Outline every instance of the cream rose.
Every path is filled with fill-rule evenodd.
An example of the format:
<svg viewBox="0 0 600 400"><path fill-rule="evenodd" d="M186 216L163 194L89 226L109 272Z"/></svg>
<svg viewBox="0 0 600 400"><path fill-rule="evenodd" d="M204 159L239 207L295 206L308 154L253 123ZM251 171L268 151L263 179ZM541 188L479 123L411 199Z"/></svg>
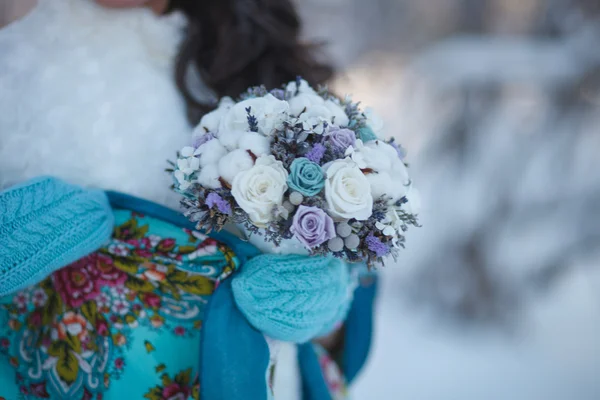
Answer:
<svg viewBox="0 0 600 400"><path fill-rule="evenodd" d="M326 167L327 178L325 184L325 195L329 208L328 212L335 218L365 220L369 218L372 213L373 199L369 182L356 163L347 158L346 159L334 161Z"/></svg>
<svg viewBox="0 0 600 400"><path fill-rule="evenodd" d="M234 105L221 120L219 130L224 132L245 131L249 131L248 116L247 108L249 108L252 115L256 117L258 124L258 132L268 136L272 134L274 129L280 128L287 117L289 110L289 104L285 101L279 100L270 94L259 98L253 98L242 101Z"/></svg>
<svg viewBox="0 0 600 400"><path fill-rule="evenodd" d="M233 180L231 192L237 203L249 216L252 222L258 226L263 226L271 221L273 207L282 204L284 194L288 188L286 183L288 174L280 161L269 155L259 157L253 167L246 171L238 173Z"/></svg>
<svg viewBox="0 0 600 400"><path fill-rule="evenodd" d="M390 197L392 201L396 201L407 194L408 186L410 182L407 168L399 157L395 148L385 142L378 140L367 142L365 145L361 140L357 140L354 148L348 149L347 154L351 156L352 160L356 162L361 169L366 169L373 170L365 175L370 184L372 195L377 198L383 195Z"/></svg>

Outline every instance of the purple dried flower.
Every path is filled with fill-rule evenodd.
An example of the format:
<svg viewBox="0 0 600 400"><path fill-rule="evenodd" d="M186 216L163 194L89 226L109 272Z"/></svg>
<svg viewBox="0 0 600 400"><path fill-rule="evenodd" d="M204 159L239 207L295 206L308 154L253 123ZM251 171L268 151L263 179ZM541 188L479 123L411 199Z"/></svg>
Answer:
<svg viewBox="0 0 600 400"><path fill-rule="evenodd" d="M199 148L202 145L210 141L211 140L216 138L215 134L211 132L208 132L204 134L203 135L196 138L193 145L195 149Z"/></svg>
<svg viewBox="0 0 600 400"><path fill-rule="evenodd" d="M231 205L215 192L210 192L206 198L206 204L209 208L213 208L216 204L218 211L224 214L230 215L232 211L231 209Z"/></svg>
<svg viewBox="0 0 600 400"><path fill-rule="evenodd" d="M378 257L382 257L388 254L389 252L389 248L383 243L382 243L380 239L376 237L371 233L366 237L365 241L368 247L371 251L375 252Z"/></svg>
<svg viewBox="0 0 600 400"><path fill-rule="evenodd" d="M314 145L314 146L305 156L306 158L315 163L319 163L324 155L326 150L325 146L319 143L318 143Z"/></svg>
<svg viewBox="0 0 600 400"><path fill-rule="evenodd" d="M269 92L274 96L274 97L280 100L285 100L285 90L281 89L274 89Z"/></svg>
<svg viewBox="0 0 600 400"><path fill-rule="evenodd" d="M356 134L352 130L348 129L342 129L334 126L330 126L327 132L324 136L326 141L328 141L334 147L339 150L344 151L349 147L355 145L356 138Z"/></svg>

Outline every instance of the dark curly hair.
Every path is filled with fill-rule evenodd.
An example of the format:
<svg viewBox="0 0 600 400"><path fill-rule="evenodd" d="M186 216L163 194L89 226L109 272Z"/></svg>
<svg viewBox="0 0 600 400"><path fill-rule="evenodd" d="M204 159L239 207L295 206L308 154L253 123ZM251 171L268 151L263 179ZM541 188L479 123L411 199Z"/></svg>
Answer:
<svg viewBox="0 0 600 400"><path fill-rule="evenodd" d="M302 43L300 39L301 21L291 0L171 0L169 10L181 10L188 18L187 36L182 45L176 65L176 81L187 102L190 122L197 123L202 115L214 108L215 102L199 100L193 93L194 88L190 86L190 66L197 72L201 82L210 89L217 98L224 96L237 96L251 86L265 85L269 90L301 76L312 85L322 84L332 76L333 70L330 66L317 60L315 56L316 46Z"/></svg>

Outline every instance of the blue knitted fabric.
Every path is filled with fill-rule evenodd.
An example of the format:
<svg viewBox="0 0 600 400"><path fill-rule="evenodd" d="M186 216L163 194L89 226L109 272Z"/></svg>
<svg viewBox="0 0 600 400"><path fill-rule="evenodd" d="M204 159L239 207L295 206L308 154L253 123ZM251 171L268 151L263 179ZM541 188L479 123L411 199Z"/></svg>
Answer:
<svg viewBox="0 0 600 400"><path fill-rule="evenodd" d="M99 248L110 236L113 226L113 214L105 194L101 191L84 189L54 178L44 177L34 179L0 193L0 297L11 293L41 280L54 271L71 263Z"/></svg>
<svg viewBox="0 0 600 400"><path fill-rule="evenodd" d="M309 257L297 255L259 255L248 261L233 279L232 284L234 298L240 310L254 327L272 338L290 342L303 343L332 330L337 322L343 320L348 310L351 299L350 290L350 275L345 262L331 257Z"/></svg>

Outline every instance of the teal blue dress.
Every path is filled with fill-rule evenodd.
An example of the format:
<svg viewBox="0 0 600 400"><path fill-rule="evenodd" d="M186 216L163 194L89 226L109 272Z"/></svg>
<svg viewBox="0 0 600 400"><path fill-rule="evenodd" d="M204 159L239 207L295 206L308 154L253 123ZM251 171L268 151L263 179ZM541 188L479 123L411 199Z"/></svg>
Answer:
<svg viewBox="0 0 600 400"><path fill-rule="evenodd" d="M262 335L247 324L232 302L230 277L250 258L259 253L254 247L228 234L206 235L193 229L193 225L175 212L146 201L117 193L109 193L115 223L111 239L96 251L53 273L40 282L0 299L0 399L132 399L165 400L257 398L266 399L272 397L271 384L276 365L271 365L266 343ZM308 343L298 348L304 399L340 399L346 397L346 387L364 363L369 350L375 282L373 278L367 278L359 286L346 325L346 349L337 361L316 344Z"/></svg>

